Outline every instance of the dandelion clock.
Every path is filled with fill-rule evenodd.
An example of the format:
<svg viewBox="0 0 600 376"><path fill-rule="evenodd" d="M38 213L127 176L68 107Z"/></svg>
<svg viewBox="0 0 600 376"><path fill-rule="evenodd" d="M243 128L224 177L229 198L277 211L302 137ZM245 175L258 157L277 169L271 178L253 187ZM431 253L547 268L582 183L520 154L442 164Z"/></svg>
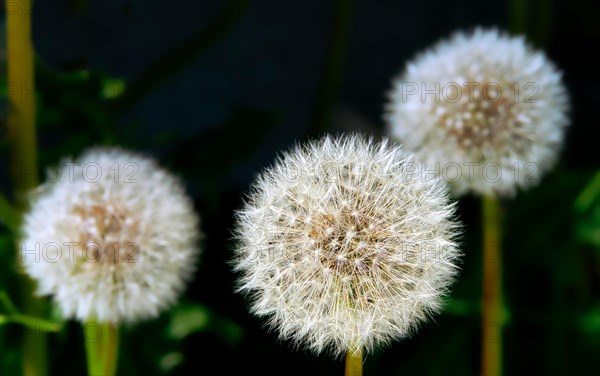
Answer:
<svg viewBox="0 0 600 376"><path fill-rule="evenodd" d="M513 37L496 30L477 29L472 33L459 32L422 53L406 65L404 72L394 81L386 108L385 118L390 136L396 139L450 183L456 196L471 192L482 195L505 197L514 195L518 188L525 188L538 184L541 176L553 166L556 161L569 120L567 116L568 100L561 74L542 52L532 49L522 37Z"/></svg>
<svg viewBox="0 0 600 376"><path fill-rule="evenodd" d="M455 240L459 229L445 186L439 179L425 180L405 168L413 163L411 156L385 140L379 143L359 136L326 137L320 140L308 142L282 154L276 163L257 177L242 209L237 212L235 235L237 242L234 264L240 274L239 289L251 298L251 312L266 319L267 324L278 332L280 337L317 353L328 352L335 356L346 354L346 374L362 374L362 353L375 347L409 335L432 314L440 310L443 296L447 291L457 272L456 262L459 254Z"/></svg>
<svg viewBox="0 0 600 376"><path fill-rule="evenodd" d="M199 220L179 180L148 158L117 148L87 150L79 159L64 161L36 191L24 220L21 256L25 271L37 282L39 294L50 296L66 318L74 318L84 323L98 323L102 329L106 329L105 338L116 329L116 324L134 322L156 316L176 300L193 271L198 252ZM117 347L104 343L109 349L88 349L91 373L113 373ZM99 353L105 358L95 360Z"/></svg>

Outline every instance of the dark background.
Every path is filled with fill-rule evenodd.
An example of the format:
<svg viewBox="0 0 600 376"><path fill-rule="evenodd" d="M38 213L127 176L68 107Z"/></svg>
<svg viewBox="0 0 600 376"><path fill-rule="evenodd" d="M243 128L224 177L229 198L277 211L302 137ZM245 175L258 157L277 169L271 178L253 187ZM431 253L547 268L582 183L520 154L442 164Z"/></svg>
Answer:
<svg viewBox="0 0 600 376"><path fill-rule="evenodd" d="M382 109L390 81L413 55L454 31L479 26L493 26L526 34L531 43L544 50L561 69L572 100L571 123L559 165L535 188L503 203L506 212L504 235L504 284L508 322L504 336L505 374L582 375L600 374L600 184L591 181L598 168L598 61L591 56L600 47L599 6L591 1L464 1L281 1L133 1L37 0L33 10L33 36L36 53L36 86L40 174L63 158L95 145L121 145L153 156L184 180L202 218L203 252L195 277L179 304L156 319L128 327L122 331L119 373L128 375L204 373L284 375L342 375L344 362L294 348L263 327L263 321L249 315L244 297L233 293L235 277L230 268L232 215L253 177L272 161L279 151L321 132L358 131L376 135L383 135ZM478 374L480 358L480 207L478 197L461 198L459 214L465 225L463 269L444 312L422 328L414 338L401 340L366 357L365 375ZM61 333L49 335L52 374L79 375L86 369L81 330L78 323L65 322ZM0 369L6 376L19 372L18 326L0 326ZM4 122L0 123L0 189L10 197ZM10 252L2 252L0 290L14 294L14 272ZM6 245L11 241L10 233L0 226L0 243ZM49 318L60 320L51 308ZM2 16L2 41L6 40Z"/></svg>

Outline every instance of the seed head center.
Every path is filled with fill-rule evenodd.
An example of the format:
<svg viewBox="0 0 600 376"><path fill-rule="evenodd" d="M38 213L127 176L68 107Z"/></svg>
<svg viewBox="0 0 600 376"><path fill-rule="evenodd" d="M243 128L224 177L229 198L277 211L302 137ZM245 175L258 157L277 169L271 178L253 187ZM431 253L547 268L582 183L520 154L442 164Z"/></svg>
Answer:
<svg viewBox="0 0 600 376"><path fill-rule="evenodd" d="M336 213L321 214L312 224L309 230L309 236L318 250L319 262L326 268L333 271L341 277L350 277L362 274L367 274L376 262L375 244L381 235L368 216L358 211L349 208L345 208Z"/></svg>
<svg viewBox="0 0 600 376"><path fill-rule="evenodd" d="M85 258L90 259L96 264L110 264L114 265L122 263L126 256L128 246L136 245L133 241L139 228L139 223L131 219L123 208L114 204L108 204L104 205L93 205L88 207L78 206L73 211L80 216L79 245L85 254Z"/></svg>
<svg viewBox="0 0 600 376"><path fill-rule="evenodd" d="M497 147L499 142L505 142L506 135L518 137L522 126L522 121L514 116L514 99L496 93L490 94L493 90L489 89L486 94L480 91L475 91L470 95L465 94L455 103L446 103L448 107L439 114L437 126L444 130L446 134L455 139L459 147L465 149L480 148L486 145Z"/></svg>

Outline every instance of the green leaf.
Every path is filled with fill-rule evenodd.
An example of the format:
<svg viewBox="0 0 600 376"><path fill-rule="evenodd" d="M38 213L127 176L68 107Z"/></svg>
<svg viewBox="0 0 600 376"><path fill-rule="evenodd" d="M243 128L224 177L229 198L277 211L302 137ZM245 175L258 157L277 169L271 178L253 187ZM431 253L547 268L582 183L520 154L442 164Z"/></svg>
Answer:
<svg viewBox="0 0 600 376"><path fill-rule="evenodd" d="M0 291L0 305L1 311L6 312L6 314L0 314L0 326L7 324L13 323L22 325L30 329L46 332L59 332L62 326L60 323L54 321L21 314L13 303L8 294L4 291Z"/></svg>
<svg viewBox="0 0 600 376"><path fill-rule="evenodd" d="M14 314L8 315L0 314L0 326L7 324L13 323L22 325L30 329L45 332L59 332L61 328L61 325L55 322L48 320L40 318L25 315L21 314Z"/></svg>
<svg viewBox="0 0 600 376"><path fill-rule="evenodd" d="M445 302L445 307L443 313L450 315L459 316L477 316L481 314L481 302L470 301L466 300L458 299L453 299L447 298ZM512 319L512 315L510 310L506 304L502 308L502 315L505 325L509 323Z"/></svg>
<svg viewBox="0 0 600 376"><path fill-rule="evenodd" d="M596 222L590 221L581 221L577 226L577 235L578 239L599 249L600 249L600 226L597 224L600 223L600 219L596 219Z"/></svg>
<svg viewBox="0 0 600 376"><path fill-rule="evenodd" d="M600 203L600 171L598 171L592 178L590 182L586 186L576 199L574 205L575 211L582 213L590 209L593 205L598 206Z"/></svg>
<svg viewBox="0 0 600 376"><path fill-rule="evenodd" d="M125 93L112 103L109 108L116 114L121 114L135 105L138 101L188 67L205 51L214 45L231 31L245 11L251 2L247 0L229 0L212 22L198 30L187 40L176 46L167 54L160 57L149 65L136 79L130 82Z"/></svg>
<svg viewBox="0 0 600 376"><path fill-rule="evenodd" d="M4 225L7 228L14 233L18 231L19 216L17 212L13 207L11 203L0 193L0 224Z"/></svg>
<svg viewBox="0 0 600 376"><path fill-rule="evenodd" d="M4 311L10 314L18 314L18 310L17 309L8 295L5 291L0 291L0 302L1 306L0 307L3 307L3 311Z"/></svg>
<svg viewBox="0 0 600 376"><path fill-rule="evenodd" d="M592 309L581 317L579 324L580 328L584 331L591 334L600 335L600 305L598 305Z"/></svg>
<svg viewBox="0 0 600 376"><path fill-rule="evenodd" d="M225 343L232 347L237 345L241 340L244 334L243 328L235 322L227 318L218 317L211 326L211 331L221 339Z"/></svg>
<svg viewBox="0 0 600 376"><path fill-rule="evenodd" d="M574 209L579 215L579 219L576 224L576 234L578 239L599 249L600 249L600 171L598 171L577 197L574 203Z"/></svg>
<svg viewBox="0 0 600 376"><path fill-rule="evenodd" d="M101 81L101 98L106 99L114 99L120 97L126 89L126 83L124 79L112 78L106 78Z"/></svg>
<svg viewBox="0 0 600 376"><path fill-rule="evenodd" d="M160 361L159 366L163 372L168 372L172 370L176 367L183 363L184 357L182 353L177 351L173 351L166 354L161 357Z"/></svg>
<svg viewBox="0 0 600 376"><path fill-rule="evenodd" d="M208 310L205 306L199 305L193 305L181 305L175 308L173 312L171 322L167 330L170 337L174 339L180 340L193 333L205 330L211 318Z"/></svg>
<svg viewBox="0 0 600 376"><path fill-rule="evenodd" d="M216 336L225 343L231 346L236 345L241 339L243 335L243 328L232 320L211 311L208 307L198 304L183 304L174 308L172 312L171 321L167 329L167 333L169 337L176 340L180 340L191 334L206 331L210 332Z"/></svg>
<svg viewBox="0 0 600 376"><path fill-rule="evenodd" d="M448 299L445 303L444 313L451 315L463 316L474 315L479 315L481 311L479 303L474 302L465 300L455 299Z"/></svg>

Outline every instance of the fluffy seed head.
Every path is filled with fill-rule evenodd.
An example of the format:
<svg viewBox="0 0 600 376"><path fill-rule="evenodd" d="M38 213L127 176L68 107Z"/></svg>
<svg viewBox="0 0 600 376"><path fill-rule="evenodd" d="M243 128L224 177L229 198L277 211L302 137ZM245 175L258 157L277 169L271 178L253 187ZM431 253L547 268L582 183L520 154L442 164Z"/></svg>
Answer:
<svg viewBox="0 0 600 376"><path fill-rule="evenodd" d="M21 259L27 273L37 281L39 294L51 295L66 317L75 317L81 321L92 320L103 322L131 321L156 316L159 311L174 301L192 272L198 252L199 220L194 211L192 203L178 180L160 167L153 160L119 149L90 149L75 161L65 160L32 197L30 211L26 214L21 247Z"/></svg>
<svg viewBox="0 0 600 376"><path fill-rule="evenodd" d="M273 166L262 173L254 183L243 209L237 212L235 236L237 240L234 263L241 275L238 289L251 297L253 314L268 317L268 325L277 330L282 338L290 339L317 352L328 350L337 355L362 349L371 350L375 345L406 336L431 314L440 309L441 297L446 291L456 272L455 262L459 254L454 240L458 230L444 184L438 179L423 180L420 175L406 173L413 161L411 157L385 140L379 144L356 135L334 138L328 136L317 142L310 142L285 153Z"/></svg>
<svg viewBox="0 0 600 376"><path fill-rule="evenodd" d="M385 117L391 136L399 140L432 170L450 182L456 196L471 191L479 194L505 196L514 195L518 186L523 188L537 184L542 174L554 165L563 137L564 129L569 123L566 113L568 108L567 93L557 69L541 52L533 50L522 37L512 37L494 30L477 29L471 35L460 32L434 46L408 64L401 76L395 80L386 109Z"/></svg>

